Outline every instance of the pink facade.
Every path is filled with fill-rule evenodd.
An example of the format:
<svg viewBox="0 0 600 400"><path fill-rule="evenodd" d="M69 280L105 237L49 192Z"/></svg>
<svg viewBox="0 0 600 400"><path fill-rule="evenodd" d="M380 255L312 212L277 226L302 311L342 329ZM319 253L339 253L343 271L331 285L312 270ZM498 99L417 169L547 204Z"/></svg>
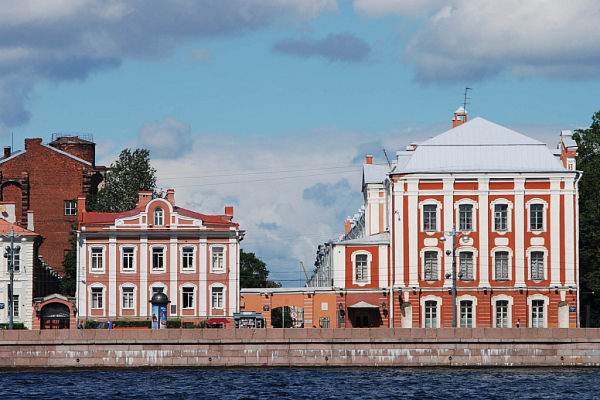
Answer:
<svg viewBox="0 0 600 400"><path fill-rule="evenodd" d="M135 209L121 213L107 213L85 212L85 198L79 198L79 227L77 307L80 319L148 319L151 308L149 301L154 293L163 292L168 296L170 303L168 309L169 317L190 320L201 320L214 316L230 317L239 310L239 244L244 236L238 225L232 221L234 207L226 207L224 215L205 215L175 206L174 190L168 190L165 199L152 199L152 192L140 192L139 201Z"/></svg>

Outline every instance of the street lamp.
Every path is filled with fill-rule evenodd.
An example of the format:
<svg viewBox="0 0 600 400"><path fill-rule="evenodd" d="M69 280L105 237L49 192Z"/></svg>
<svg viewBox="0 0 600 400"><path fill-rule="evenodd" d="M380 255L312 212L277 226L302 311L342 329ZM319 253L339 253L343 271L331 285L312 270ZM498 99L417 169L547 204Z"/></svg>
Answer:
<svg viewBox="0 0 600 400"><path fill-rule="evenodd" d="M14 241L15 237L22 236L14 232L14 227L11 227L11 233L2 233L11 238L10 239L10 246L6 246L5 249L4 257L7 258L9 268L10 276L10 286L9 315L9 329L12 330L13 328L14 302L14 267L15 255L19 255L21 249L20 245L14 245Z"/></svg>
<svg viewBox="0 0 600 400"><path fill-rule="evenodd" d="M456 307L457 309L456 300L456 276L457 278L456 269L456 238L462 236L464 241L469 239L466 233L461 232L455 230L455 225L453 225L453 229L450 231L442 231L443 236L439 239L441 243L446 241L446 236L452 237L452 253L448 250L446 251L446 255L452 254L452 274L446 273L446 279L452 277L452 284L453 306L453 316L452 327L456 329ZM462 278L464 272L460 271L458 275L459 278Z"/></svg>

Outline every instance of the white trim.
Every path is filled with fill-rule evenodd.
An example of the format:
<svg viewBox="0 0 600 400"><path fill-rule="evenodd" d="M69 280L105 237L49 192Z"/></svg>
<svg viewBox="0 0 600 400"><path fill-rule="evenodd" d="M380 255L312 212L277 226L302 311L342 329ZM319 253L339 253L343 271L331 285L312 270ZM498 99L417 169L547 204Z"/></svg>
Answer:
<svg viewBox="0 0 600 400"><path fill-rule="evenodd" d="M152 214L153 214L153 224L152 224L154 227L159 226L165 226L165 214L166 214L162 206L158 206L156 207L155 207ZM161 223L157 223L157 222L158 217L159 219L160 217ZM160 211L160 216L159 214Z"/></svg>
<svg viewBox="0 0 600 400"><path fill-rule="evenodd" d="M107 255L106 254L107 246L102 244L88 244L88 250L89 274L104 274L106 271L106 259ZM92 254L94 249L102 249L102 267L99 269L93 269L92 266L93 266L92 259Z"/></svg>
<svg viewBox="0 0 600 400"><path fill-rule="evenodd" d="M478 277L478 265L479 267L478 258L478 251L475 247L469 246L463 246L457 247L455 252L456 258L456 266L457 280L464 282L468 282L477 281ZM472 279L459 279L458 274L460 271L460 254L464 252L466 253L468 252L472 253L473 275Z"/></svg>
<svg viewBox="0 0 600 400"><path fill-rule="evenodd" d="M440 212L443 208L442 202L435 199L426 199L418 203L418 205L420 216L420 231L430 233L439 232L441 229L441 212ZM424 225L424 205L436 205L436 225L435 230L425 230Z"/></svg>
<svg viewBox="0 0 600 400"><path fill-rule="evenodd" d="M196 311L198 302L198 286L190 282L187 282L179 285L179 298L181 306L179 316L183 316L183 310L192 310ZM183 288L192 288L193 290L192 294L193 298L193 303L191 308L184 308L183 295ZM194 316L198 313L194 312Z"/></svg>
<svg viewBox="0 0 600 400"><path fill-rule="evenodd" d="M544 281L549 279L548 270L548 248L541 246L531 246L526 249L526 267L527 275L526 279L532 280L537 283ZM537 279L535 280L532 279L531 268L531 252L543 252L544 256L543 261L544 272L543 270L544 275L542 280Z"/></svg>
<svg viewBox="0 0 600 400"><path fill-rule="evenodd" d="M123 310L134 310L134 315L137 315L137 287L134 283L126 282L119 286L119 305L120 315L123 316ZM131 308L124 308L123 305L123 289L126 288L133 288L133 307Z"/></svg>
<svg viewBox="0 0 600 400"><path fill-rule="evenodd" d="M543 319L543 328L548 328L548 313L549 297L543 295L538 293L527 297L528 327L533 327L532 308L532 302L535 300L544 300Z"/></svg>
<svg viewBox="0 0 600 400"><path fill-rule="evenodd" d="M100 283L95 283L88 286L89 311L89 315L93 317L91 311L94 310L102 310L103 312L102 316L106 316L106 309L107 309L106 305L108 300L106 295L107 291L106 286ZM102 307L100 308L94 308L92 307L93 303L92 298L92 289L98 289L98 288L102 289Z"/></svg>
<svg viewBox="0 0 600 400"><path fill-rule="evenodd" d="M530 232L536 235L540 234L547 231L548 208L548 204L546 201L539 198L534 198L526 202L525 206L526 210L526 220L527 232ZM541 230L540 229L532 230L531 228L530 209L530 205L541 204L543 205L543 213L542 224L543 226Z"/></svg>
<svg viewBox="0 0 600 400"><path fill-rule="evenodd" d="M513 203L505 198L498 198L491 202L490 203L490 208L492 216L492 220L490 226L492 232L496 232L501 235L505 234L512 231L512 217ZM507 230L497 230L495 222L495 206L500 204L507 205Z"/></svg>
<svg viewBox="0 0 600 400"><path fill-rule="evenodd" d="M89 166L93 165L91 163L82 159L65 152L53 147L46 143L40 143L40 145L57 152L63 155L71 158L87 165ZM24 152L19 154L22 154L26 151L22 151Z"/></svg>
<svg viewBox="0 0 600 400"><path fill-rule="evenodd" d="M437 247L425 247L420 250L421 272L421 280L429 282L437 281L441 281L442 265L442 250ZM424 257L426 252L437 252L437 265L436 280L429 280L425 279L425 259Z"/></svg>
<svg viewBox="0 0 600 400"><path fill-rule="evenodd" d="M159 274L167 272L168 250L168 246L165 244L153 244L148 246L149 248L149 267L150 274ZM154 268L154 258L153 256L155 248L163 248L163 268L159 269Z"/></svg>
<svg viewBox="0 0 600 400"><path fill-rule="evenodd" d="M463 198L458 200L454 203L455 213L455 219L458 232L459 231L469 233L478 231L477 226L478 221L477 217L478 207L478 203L470 198ZM461 205L472 205L471 229L460 229L460 214L459 210Z"/></svg>
<svg viewBox="0 0 600 400"><path fill-rule="evenodd" d="M211 285L210 285L208 289L209 301L209 306L210 316L214 315L213 314L213 310L226 310L227 308L227 286L221 283L215 283ZM213 307L213 288L221 288L223 289L222 294L222 301L223 303L221 307Z"/></svg>
<svg viewBox="0 0 600 400"><path fill-rule="evenodd" d="M119 269L120 273L127 274L133 274L137 273L137 263L138 247L133 244L123 244L119 246L119 254L120 260L119 264L120 268ZM124 248L133 249L133 258L132 269L127 269L127 270L123 268L124 264L123 260Z"/></svg>
<svg viewBox="0 0 600 400"><path fill-rule="evenodd" d="M372 254L365 250L358 250L351 253L352 271L352 281L354 285L361 286L365 286L371 284L371 280L372 272L371 270L372 266ZM367 255L367 279L362 281L356 281L356 255Z"/></svg>
<svg viewBox="0 0 600 400"><path fill-rule="evenodd" d="M215 243L209 245L209 259L210 273L217 274L225 274L227 271L227 250L228 245L226 244L219 244ZM215 269L213 266L213 249L215 248L219 248L219 247L223 249L223 267L220 269Z"/></svg>
<svg viewBox="0 0 600 400"><path fill-rule="evenodd" d="M512 320L514 299L513 297L501 294L496 296L492 297L491 301L493 310L492 315L493 319L492 323L493 327L497 328L497 308L496 301L508 301L507 328L512 328Z"/></svg>
<svg viewBox="0 0 600 400"><path fill-rule="evenodd" d="M420 304L422 316L422 328L425 328L426 323L425 322L426 319L425 308L426 301L437 301L436 308L436 325L434 328L441 328L442 310L442 297L431 295L429 295L421 298L421 304Z"/></svg>
<svg viewBox="0 0 600 400"><path fill-rule="evenodd" d="M492 260L492 280L497 281L504 282L513 280L513 271L512 273L513 265L513 260L514 254L512 248L504 246L498 246L491 249L490 253ZM508 252L508 278L505 280L498 280L496 277L496 252Z"/></svg>
<svg viewBox="0 0 600 400"><path fill-rule="evenodd" d="M196 264L197 266L197 261L198 249L196 245L192 244L184 244L179 246L179 259L180 267L179 269L182 274L186 274L195 273L197 269ZM192 248L192 268L184 269L183 257L184 253L184 248Z"/></svg>
<svg viewBox="0 0 600 400"><path fill-rule="evenodd" d="M149 296L149 300L151 300L153 295L153 291L154 287L162 287L163 289L163 293L167 295L168 297L168 289L169 289L168 285L165 284L161 282L154 282L153 284L149 285L148 290Z"/></svg>
<svg viewBox="0 0 600 400"><path fill-rule="evenodd" d="M460 305L461 301L472 301L472 328L476 328L477 312L477 297L470 295L465 294L457 297L455 307L457 308L456 312L457 318L457 327L460 327Z"/></svg>

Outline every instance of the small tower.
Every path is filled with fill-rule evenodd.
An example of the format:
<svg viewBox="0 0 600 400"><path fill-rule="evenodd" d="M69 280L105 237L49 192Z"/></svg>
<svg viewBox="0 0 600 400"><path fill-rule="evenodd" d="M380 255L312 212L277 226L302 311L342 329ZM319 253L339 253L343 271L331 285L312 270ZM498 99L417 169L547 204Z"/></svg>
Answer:
<svg viewBox="0 0 600 400"><path fill-rule="evenodd" d="M460 108L455 111L454 115L453 124L453 128L454 128L467 122L467 111L461 106Z"/></svg>

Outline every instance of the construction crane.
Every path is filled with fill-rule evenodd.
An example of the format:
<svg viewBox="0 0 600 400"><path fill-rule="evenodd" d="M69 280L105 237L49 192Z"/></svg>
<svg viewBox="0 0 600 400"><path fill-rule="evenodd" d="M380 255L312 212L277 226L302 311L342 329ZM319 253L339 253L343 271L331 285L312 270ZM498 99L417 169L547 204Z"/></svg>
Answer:
<svg viewBox="0 0 600 400"><path fill-rule="evenodd" d="M301 260L300 263L306 276L307 282L308 284L309 278L303 263Z"/></svg>

